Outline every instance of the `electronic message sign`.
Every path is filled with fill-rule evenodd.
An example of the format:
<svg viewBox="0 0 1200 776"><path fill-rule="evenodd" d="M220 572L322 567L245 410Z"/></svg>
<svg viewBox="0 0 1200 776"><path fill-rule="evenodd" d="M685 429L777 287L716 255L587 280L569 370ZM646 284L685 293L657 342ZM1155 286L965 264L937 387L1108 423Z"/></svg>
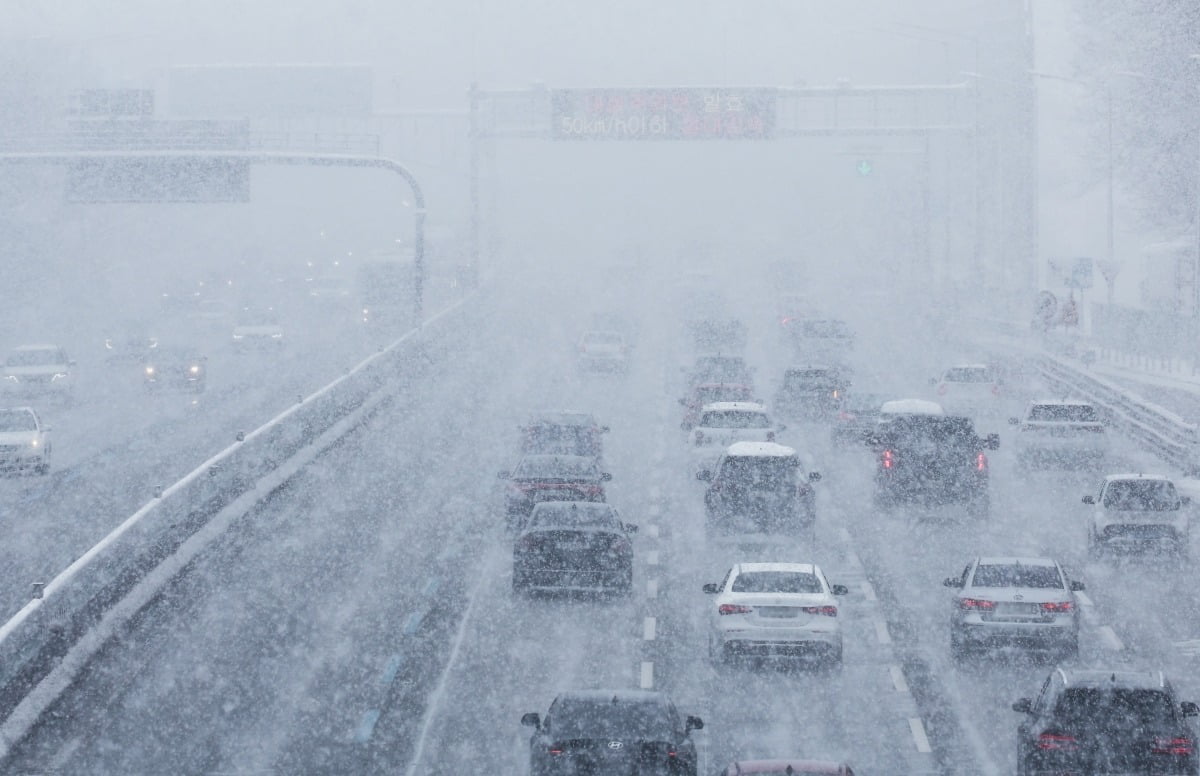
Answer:
<svg viewBox="0 0 1200 776"><path fill-rule="evenodd" d="M744 140L767 139L773 136L776 123L777 90L766 88L680 87L676 88L607 88L551 90L552 138L566 140Z"/></svg>

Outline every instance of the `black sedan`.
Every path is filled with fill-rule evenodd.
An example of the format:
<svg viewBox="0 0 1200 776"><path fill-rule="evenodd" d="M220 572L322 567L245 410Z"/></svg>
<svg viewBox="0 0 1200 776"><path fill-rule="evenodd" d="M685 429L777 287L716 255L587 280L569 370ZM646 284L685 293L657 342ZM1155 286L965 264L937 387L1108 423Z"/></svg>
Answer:
<svg viewBox="0 0 1200 776"><path fill-rule="evenodd" d="M167 347L159 347L144 363L143 378L146 389L152 391L166 389L186 390L199 393L205 391L207 374L207 357L187 348Z"/></svg>
<svg viewBox="0 0 1200 776"><path fill-rule="evenodd" d="M611 505L586 502L545 502L535 506L524 529L515 542L513 560L513 590L518 593L534 589L541 589L601 592L611 590L628 593L632 590L633 550L628 536L636 531L636 526L622 523L616 510Z"/></svg>
<svg viewBox="0 0 1200 776"><path fill-rule="evenodd" d="M548 501L575 501L604 502L606 498L604 482L611 480L611 474L602 471L596 459L587 456L565 455L525 455L513 471L503 471L497 476L508 483L505 495L505 510L509 529L521 529L535 504Z"/></svg>

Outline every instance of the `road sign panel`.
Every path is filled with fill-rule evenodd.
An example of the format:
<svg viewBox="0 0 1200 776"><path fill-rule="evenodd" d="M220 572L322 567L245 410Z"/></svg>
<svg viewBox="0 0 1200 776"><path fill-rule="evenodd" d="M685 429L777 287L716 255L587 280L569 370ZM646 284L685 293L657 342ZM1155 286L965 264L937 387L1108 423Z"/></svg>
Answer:
<svg viewBox="0 0 1200 776"><path fill-rule="evenodd" d="M776 123L776 90L768 88L750 89L729 89L713 87L683 87L679 88L608 88L552 90L550 94L552 115L551 135L555 139L587 140L591 139L614 140L765 139L773 136Z"/></svg>
<svg viewBox="0 0 1200 776"><path fill-rule="evenodd" d="M246 159L189 157L93 157L79 159L68 166L65 192L67 201L75 203L231 202L248 202L250 198L249 183L249 163Z"/></svg>

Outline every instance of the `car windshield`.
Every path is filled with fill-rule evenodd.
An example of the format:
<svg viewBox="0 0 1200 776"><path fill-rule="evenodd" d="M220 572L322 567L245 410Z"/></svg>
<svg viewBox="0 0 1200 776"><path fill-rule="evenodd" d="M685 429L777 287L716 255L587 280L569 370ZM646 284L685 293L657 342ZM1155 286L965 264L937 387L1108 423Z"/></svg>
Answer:
<svg viewBox="0 0 1200 776"><path fill-rule="evenodd" d="M54 349L33 349L31 350L21 350L10 353L6 360L6 366L13 367L38 366L64 364L68 361L61 351Z"/></svg>
<svg viewBox="0 0 1200 776"><path fill-rule="evenodd" d="M202 360L202 356L198 352L185 348L176 348L168 347L156 349L148 357L148 362L155 364L193 364L198 363Z"/></svg>
<svg viewBox="0 0 1200 776"><path fill-rule="evenodd" d="M736 381L743 379L748 372L742 359L726 358L703 358L696 360L694 372L699 375L709 377L715 380Z"/></svg>
<svg viewBox="0 0 1200 776"><path fill-rule="evenodd" d="M722 401L744 401L750 398L750 390L744 386L728 385L720 386L703 386L696 389L694 396L696 401L704 404Z"/></svg>
<svg viewBox="0 0 1200 776"><path fill-rule="evenodd" d="M986 367L956 367L947 370L943 377L943 381L947 382L970 383L990 383L994 381L992 371Z"/></svg>
<svg viewBox="0 0 1200 776"><path fill-rule="evenodd" d="M669 740L673 738L670 720L664 708L653 703L614 700L564 699L554 704L550 713L552 735L558 740L581 739L620 739Z"/></svg>
<svg viewBox="0 0 1200 776"><path fill-rule="evenodd" d="M815 574L803 572L787 571L751 571L742 573L735 577L730 588L731 592L756 593L787 593L816 594L824 592L822 586Z"/></svg>
<svg viewBox="0 0 1200 776"><path fill-rule="evenodd" d="M598 473L594 460L588 458L572 456L530 456L522 459L513 476L518 479L545 478L595 478Z"/></svg>
<svg viewBox="0 0 1200 776"><path fill-rule="evenodd" d="M526 427L524 431L525 437L525 450L552 453L591 455L598 455L600 451L599 434L591 427L543 424Z"/></svg>
<svg viewBox="0 0 1200 776"><path fill-rule="evenodd" d="M612 508L604 504L565 502L549 502L537 505L531 515L530 524L536 528L557 527L586 527L615 528L618 522Z"/></svg>
<svg viewBox="0 0 1200 776"><path fill-rule="evenodd" d="M727 483L732 487L745 487L759 489L789 488L794 485L798 467L796 459L785 456L730 456L725 459L720 471L719 478L722 483Z"/></svg>
<svg viewBox="0 0 1200 776"><path fill-rule="evenodd" d="M1066 689L1055 707L1055 721L1062 726L1078 729L1098 729L1136 731L1144 733L1175 721L1174 708L1168 693L1158 690L1111 687L1075 687Z"/></svg>
<svg viewBox="0 0 1200 776"><path fill-rule="evenodd" d="M1027 420L1038 422L1099 422L1100 418L1095 407L1091 405L1072 405L1047 404L1043 405L1035 405L1030 408Z"/></svg>
<svg viewBox="0 0 1200 776"><path fill-rule="evenodd" d="M1014 564L982 564L978 566L972 579L972 585L976 587L1003 588L1026 588L1065 589L1058 570L1055 566L1043 565Z"/></svg>
<svg viewBox="0 0 1200 776"><path fill-rule="evenodd" d="M1106 508L1116 510L1138 510L1157 511L1174 510L1178 505L1178 497L1174 486L1171 482L1163 480L1116 480L1109 483L1104 492L1102 504Z"/></svg>
<svg viewBox="0 0 1200 776"><path fill-rule="evenodd" d="M611 332L592 332L584 335L584 343L591 345L618 345L622 344L622 337L618 334Z"/></svg>
<svg viewBox="0 0 1200 776"><path fill-rule="evenodd" d="M716 410L703 413L700 424L702 427L709 428L736 429L764 429L770 427L769 418L761 412L736 410Z"/></svg>
<svg viewBox="0 0 1200 776"><path fill-rule="evenodd" d="M35 431L36 427L35 417L29 412L18 410L0 410L0 432L12 432Z"/></svg>

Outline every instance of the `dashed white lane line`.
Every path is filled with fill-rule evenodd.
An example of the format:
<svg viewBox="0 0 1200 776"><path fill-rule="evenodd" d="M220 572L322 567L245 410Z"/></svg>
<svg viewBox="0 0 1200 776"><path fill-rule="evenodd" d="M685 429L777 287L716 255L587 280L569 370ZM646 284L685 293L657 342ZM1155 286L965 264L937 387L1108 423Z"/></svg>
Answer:
<svg viewBox="0 0 1200 776"><path fill-rule="evenodd" d="M656 618L652 616L648 616L644 618L643 636L643 640L648 641L653 641L656 637Z"/></svg>
<svg viewBox="0 0 1200 776"><path fill-rule="evenodd" d="M649 579L646 588L648 598L656 598L658 594L658 579Z"/></svg>
<svg viewBox="0 0 1200 776"><path fill-rule="evenodd" d="M658 538L660 534L660 530L658 524L649 524L646 529L646 535L651 538Z"/></svg>
<svg viewBox="0 0 1200 776"><path fill-rule="evenodd" d="M654 671L654 662L646 661L641 662L640 677L640 689L653 689Z"/></svg>
<svg viewBox="0 0 1200 776"><path fill-rule="evenodd" d="M655 566L659 565L659 550L652 550L647 552L646 557L646 565Z"/></svg>
<svg viewBox="0 0 1200 776"><path fill-rule="evenodd" d="M898 665L890 665L889 671L893 685L897 691L902 693L909 692L909 688L902 670Z"/></svg>
<svg viewBox="0 0 1200 776"><path fill-rule="evenodd" d="M874 625L877 638L880 644L891 644L891 639L890 634L886 622L881 618L878 617L874 619Z"/></svg>
<svg viewBox="0 0 1200 776"><path fill-rule="evenodd" d="M1081 590L1075 593L1076 599L1080 606L1087 607L1093 607L1093 602L1087 594Z"/></svg>
<svg viewBox="0 0 1200 776"><path fill-rule="evenodd" d="M1113 630L1111 626L1106 625L1098 627L1097 631L1102 641L1107 648L1113 651L1123 651L1125 647L1123 643Z"/></svg>
<svg viewBox="0 0 1200 776"><path fill-rule="evenodd" d="M864 580L861 584L861 588L865 598L868 601L873 602L877 600L877 598L873 587L869 581Z"/></svg>
<svg viewBox="0 0 1200 776"><path fill-rule="evenodd" d="M922 721L918 718L908 718L909 727L913 737L916 748L919 753L931 753L931 747Z"/></svg>

